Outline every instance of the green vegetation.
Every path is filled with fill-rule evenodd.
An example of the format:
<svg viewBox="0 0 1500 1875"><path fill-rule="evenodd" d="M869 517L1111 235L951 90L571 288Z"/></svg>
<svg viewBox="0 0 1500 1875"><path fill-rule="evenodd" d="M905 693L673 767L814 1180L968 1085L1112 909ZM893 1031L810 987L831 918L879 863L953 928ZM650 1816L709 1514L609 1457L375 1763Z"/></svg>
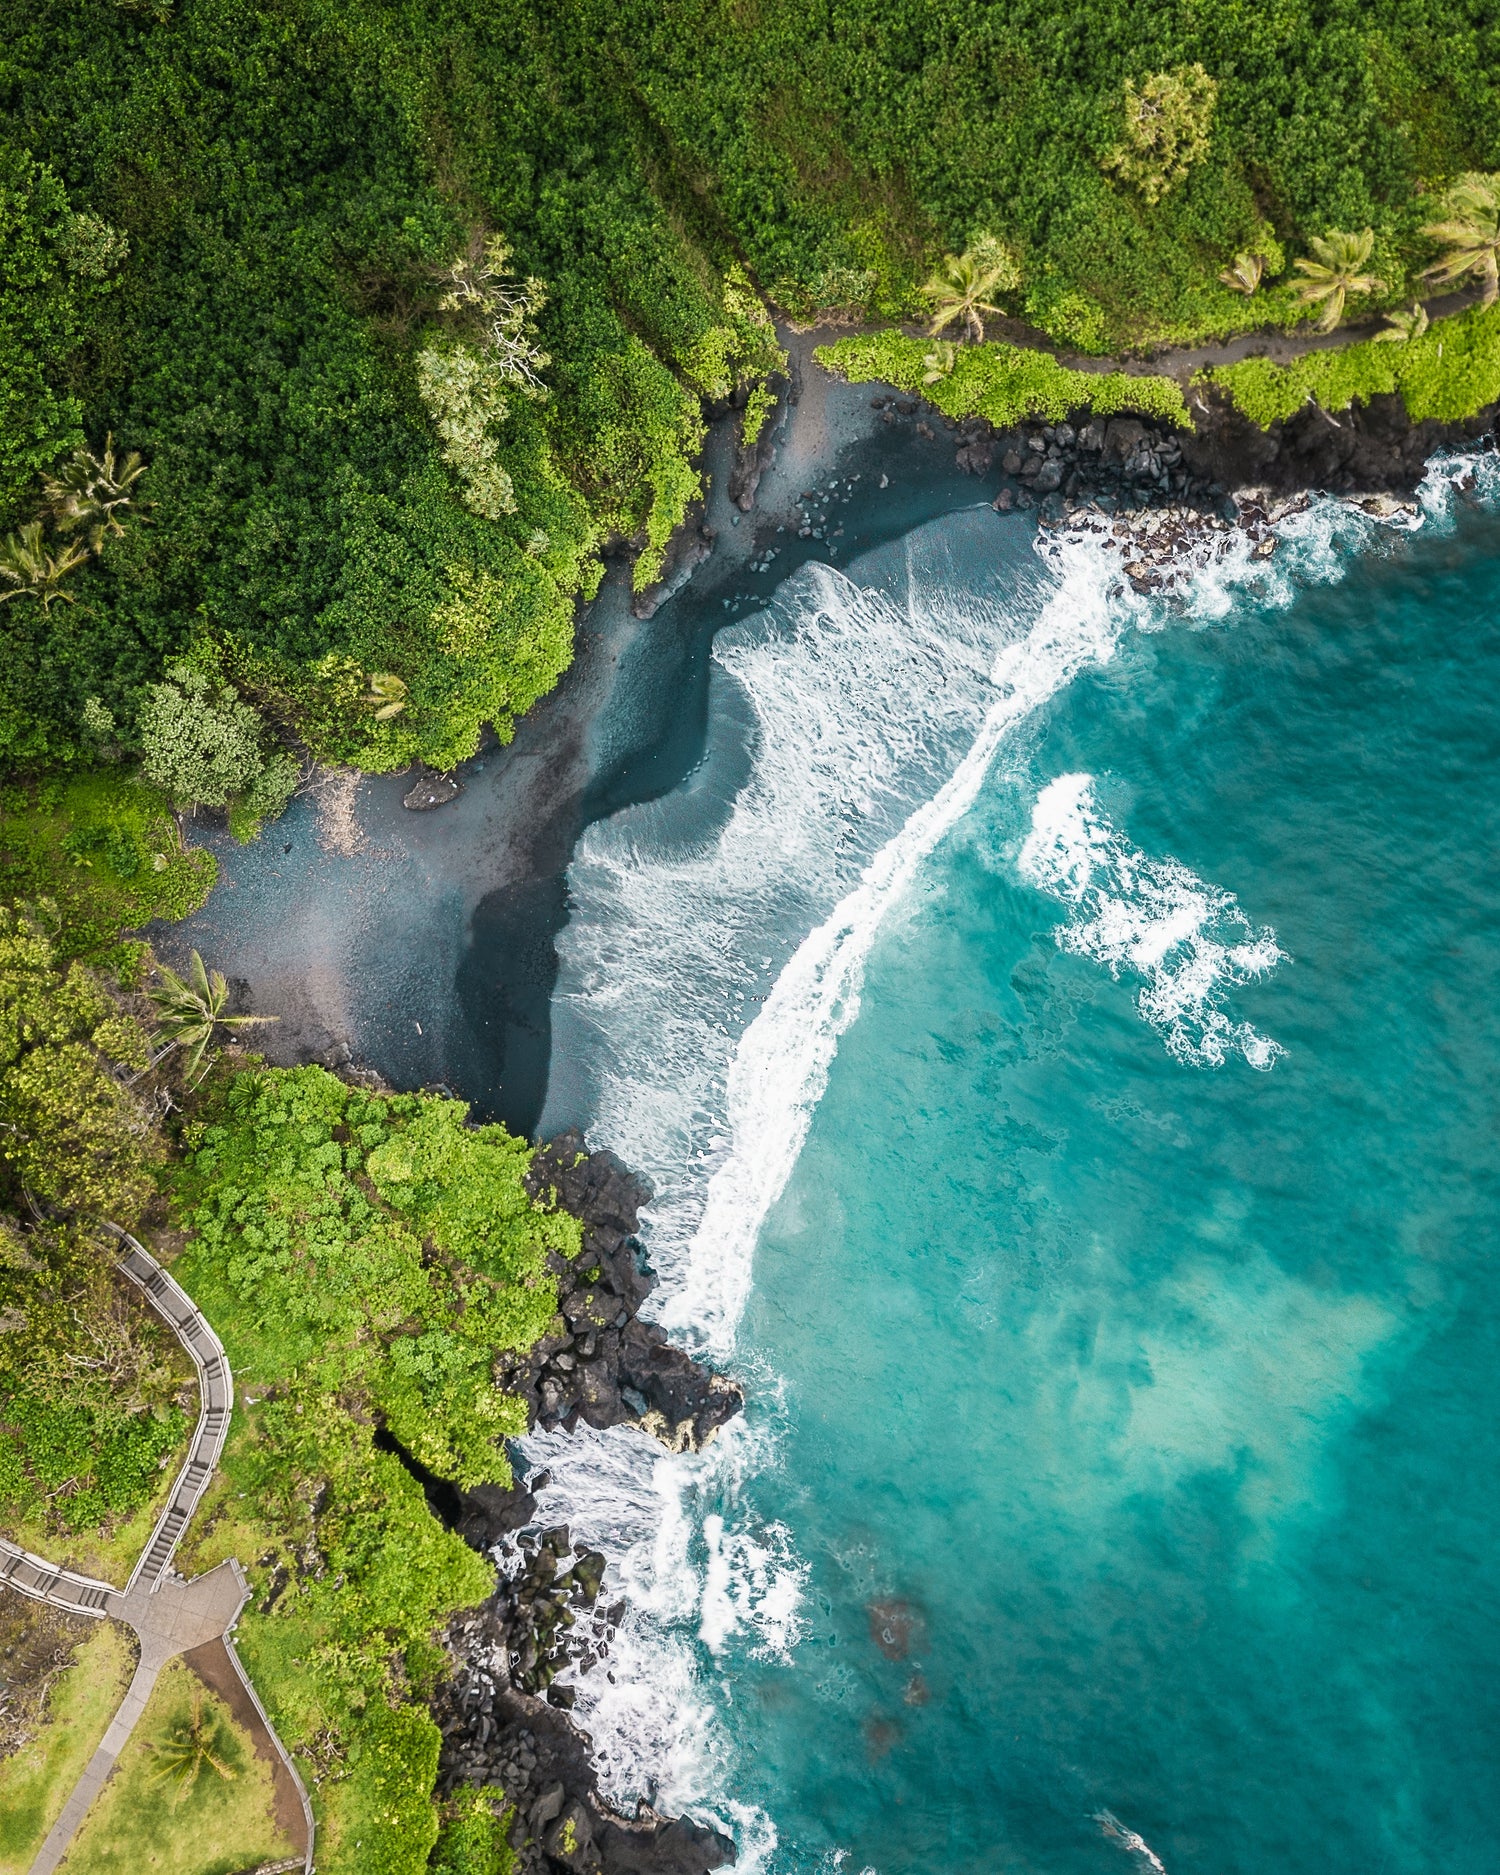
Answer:
<svg viewBox="0 0 1500 1875"><path fill-rule="evenodd" d="M496 1809L494 1799L485 1791L467 1786L455 1792L447 1807L447 1813L430 1864L435 1875L510 1875L515 1859L504 1837L511 1812Z"/></svg>
<svg viewBox="0 0 1500 1875"><path fill-rule="evenodd" d="M880 381L924 395L940 410L953 417L980 415L1001 428L1033 416L1057 422L1070 412L1088 408L1100 415L1129 411L1154 416L1186 428L1189 420L1181 389L1166 377L1086 372L1066 368L1048 353L999 343L949 348L940 358L929 342L889 330L866 337L850 337L817 349L818 362L854 382Z"/></svg>
<svg viewBox="0 0 1500 1875"><path fill-rule="evenodd" d="M10 1756L0 1761L0 1875L25 1875L81 1771L98 1746L118 1706L133 1669L132 1641L126 1629L110 1620L88 1624L71 1661L51 1684L44 1724Z"/></svg>
<svg viewBox="0 0 1500 1875"><path fill-rule="evenodd" d="M24 1527L34 1521L56 1536L110 1527L156 1495L196 1416L196 1385L179 1345L164 1324L112 1276L110 1252L81 1228L41 1227L23 1233L0 1220L0 1502L8 1527Z"/></svg>
<svg viewBox="0 0 1500 1875"><path fill-rule="evenodd" d="M451 1611L482 1599L492 1582L489 1566L430 1517L419 1485L373 1435L381 1424L428 1467L464 1486L511 1478L502 1440L525 1429L524 1408L492 1380L496 1352L532 1345L557 1310L547 1253L577 1254L577 1221L536 1206L523 1189L531 1150L498 1127L468 1128L463 1104L432 1096L374 1096L310 1069L245 1071L215 1087L184 1137L185 1159L172 1175L177 1204L195 1236L173 1271L221 1332L242 1393L257 1402L238 1427L191 1559L196 1568L233 1553L250 1562L258 1600L240 1624L242 1651L283 1739L312 1763L324 1813L319 1868L363 1874L422 1869L439 1825L431 1797L439 1740L419 1700L438 1665L431 1638Z"/></svg>
<svg viewBox="0 0 1500 1875"><path fill-rule="evenodd" d="M1500 398L1500 308L1477 309L1406 333L1383 333L1364 343L1309 354L1284 366L1257 358L1207 372L1207 378L1225 389L1236 406L1261 427L1288 417L1312 399L1332 413L1378 394L1400 393L1411 418L1459 419Z"/></svg>
<svg viewBox="0 0 1500 1875"><path fill-rule="evenodd" d="M67 1861L70 1867L96 1875L233 1875L287 1857L291 1846L274 1823L272 1772L220 1697L208 1691L185 1664L174 1660L165 1668L111 1778L82 1827Z"/></svg>
<svg viewBox="0 0 1500 1875"><path fill-rule="evenodd" d="M78 957L133 980L145 953L140 943L122 943L120 933L158 918L179 919L202 904L214 882L217 869L211 853L185 847L165 796L142 780L105 767L0 788L0 899L29 906L49 932L60 956Z"/></svg>
<svg viewBox="0 0 1500 1875"><path fill-rule="evenodd" d="M575 601L595 591L605 550L623 546L645 586L701 483L696 461L707 408L739 395L748 440L761 432L780 355L766 306L797 318L930 319L936 339L999 308L1086 352L1215 336L1409 304L1419 280L1495 282L1500 67L1493 31L1457 0L1338 1L1313 17L1231 3L1185 13L1125 0L1087 8L901 0L810 10L789 0L579 0L574 4L286 0L190 0L96 11L8 0L0 68L0 597L10 652L0 672L0 760L35 771L139 755L174 800L228 806L246 836L286 800L296 756L390 771L417 756L445 768L471 752L486 722L505 736L569 662ZM981 368L934 350L931 383L1004 412L1056 408L1064 383L1044 365L996 354Z"/></svg>

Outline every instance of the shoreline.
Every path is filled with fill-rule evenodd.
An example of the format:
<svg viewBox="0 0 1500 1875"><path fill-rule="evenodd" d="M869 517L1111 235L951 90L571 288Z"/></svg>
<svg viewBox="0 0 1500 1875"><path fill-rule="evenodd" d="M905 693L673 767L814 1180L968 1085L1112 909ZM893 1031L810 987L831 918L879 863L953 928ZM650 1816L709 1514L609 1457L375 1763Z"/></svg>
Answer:
<svg viewBox="0 0 1500 1875"><path fill-rule="evenodd" d="M941 417L929 405L873 385L850 386L812 366L807 334L767 460L757 465L767 506L732 503L733 417L720 421L709 448L719 466L704 510L687 524L707 547L659 604L632 602L619 568L579 623L579 657L556 691L522 722L509 749L484 751L460 772L464 793L439 814L413 814L398 805L407 777L366 778L352 803L356 850L311 857L314 876L331 868L366 897L390 892L393 861L415 872L414 851L450 891L444 916L470 919L475 935L448 992L458 1027L492 985L481 974L485 956L520 950L528 968L523 997L507 986L510 1026L531 1048L518 1073L513 1043L502 1106L466 1084L464 1054L450 1043L443 1080L478 1106L533 1134L545 1107L584 1102L583 1089L547 1090L553 1067L548 1005L557 970L555 942L567 915L563 875L586 827L629 802L654 800L678 784L702 756L707 729L707 677L714 633L808 560L851 556L917 525L909 486L899 512L844 547L833 532L817 487L867 449L915 482L915 509L1036 507L1042 528L1084 515L1084 483L1064 492L1093 452L1128 484L1127 463L1144 452L1155 464L1140 512L1186 514L1176 489L1159 489L1161 429L1130 419L1125 448L1081 448L1082 427L1024 425L1009 433ZM722 1835L648 1810L628 1820L600 1798L589 1739L567 1720L568 1701L542 1698L495 1678L501 1658L539 1634L551 1642L569 1611L589 1646L607 1645L618 1606L596 1616L602 1560L553 1529L528 1546L513 1537L536 1507L524 1483L504 1501L464 1505L476 1548L504 1547L506 1578L489 1603L458 1618L449 1631L458 1671L435 1711L445 1734L443 1776L451 1782L493 1780L513 1796L525 1823L521 1867L575 1866L568 1843L591 1844L606 1870L661 1869L672 1875L705 1875L733 1856ZM357 979L328 961L312 981L230 965L262 1012L290 995L292 1020L270 1033L270 1058L316 1058L344 1071L372 1060L361 1040ZM521 1382L535 1425L616 1424L644 1413L591 1416L578 1393L544 1393L541 1367L564 1347L543 1350ZM1044 464L1066 463L1038 500L1008 463L1007 442ZM174 930L218 961L196 929L210 921L204 912ZM1193 511L1209 532L1231 532L1239 522ZM372 920L355 928L378 947L390 933ZM262 841L271 854L288 844L279 822ZM673 1348L675 1358L708 1384L707 1371ZM420 979L426 995L443 993L430 970ZM395 832L408 835L405 856L390 851ZM675 1430L676 1415L663 1413L657 1436ZM378 1059L383 1078L414 1083ZM1125 566L1140 591L1157 582ZM616 1250L634 1237L634 1208ZM1158 558L1176 551L1168 526ZM431 903L418 894L417 931ZM329 930L327 905L320 903L318 929Z"/></svg>

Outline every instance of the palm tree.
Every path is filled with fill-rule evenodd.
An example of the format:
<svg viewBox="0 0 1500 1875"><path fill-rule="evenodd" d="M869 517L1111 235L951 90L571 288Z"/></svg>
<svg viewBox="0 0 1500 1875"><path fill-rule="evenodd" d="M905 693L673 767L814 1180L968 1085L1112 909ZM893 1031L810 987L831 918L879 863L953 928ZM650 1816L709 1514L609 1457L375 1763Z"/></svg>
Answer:
<svg viewBox="0 0 1500 1875"><path fill-rule="evenodd" d="M1373 250L1374 234L1370 228L1356 235L1335 230L1309 240L1315 258L1298 258L1295 267L1307 277L1296 288L1302 301L1309 306L1321 303L1324 310L1314 326L1319 332L1332 332L1342 319L1348 294L1363 295L1382 290L1382 281L1363 271Z"/></svg>
<svg viewBox="0 0 1500 1875"><path fill-rule="evenodd" d="M958 348L951 340L936 340L932 349L925 354L923 360L924 367L922 382L928 385L936 384L951 373L956 363Z"/></svg>
<svg viewBox="0 0 1500 1875"><path fill-rule="evenodd" d="M368 700L378 705L374 712L374 720L379 721L389 720L403 712L407 706L407 684L395 673L370 673Z"/></svg>
<svg viewBox="0 0 1500 1875"><path fill-rule="evenodd" d="M1221 283L1247 297L1252 296L1261 284L1265 265L1264 259L1261 255L1242 250L1236 256L1230 267L1220 273L1219 278Z"/></svg>
<svg viewBox="0 0 1500 1875"><path fill-rule="evenodd" d="M1500 297L1500 175L1468 172L1445 193L1442 203L1443 219L1423 226L1422 234L1446 245L1449 251L1421 276L1446 285L1473 273L1482 281L1481 306L1489 307Z"/></svg>
<svg viewBox="0 0 1500 1875"><path fill-rule="evenodd" d="M54 555L43 546L41 522L30 522L11 535L0 546L0 581L10 589L0 591L0 602L28 595L38 598L46 611L55 598L73 603L73 595L60 589L62 580L88 557L86 549L73 542Z"/></svg>
<svg viewBox="0 0 1500 1875"><path fill-rule="evenodd" d="M201 1690L194 1688L191 1719L183 1718L170 1724L162 1737L146 1747L157 1757L156 1777L175 1781L185 1792L191 1789L204 1769L210 1769L227 1782L238 1774L217 1753L219 1723L203 1714Z"/></svg>
<svg viewBox="0 0 1500 1875"><path fill-rule="evenodd" d="M994 236L980 235L961 256L947 254L920 292L933 303L933 317L928 333L935 338L957 321L963 320L970 337L977 342L984 338L982 312L1000 312L991 295L1012 290L1019 284L1020 273L1012 252Z"/></svg>
<svg viewBox="0 0 1500 1875"><path fill-rule="evenodd" d="M168 1045L186 1049L189 1086L196 1086L210 1064L204 1059L217 1028L232 1029L279 1020L274 1016L225 1014L229 995L226 979L219 971L207 972L200 954L194 949L186 981L165 965L157 965L159 983L147 992L159 1012L160 1033L168 1039Z"/></svg>
<svg viewBox="0 0 1500 1875"><path fill-rule="evenodd" d="M95 457L86 447L77 450L58 476L44 476L43 491L58 529L65 532L81 527L86 529L89 548L98 553L105 534L124 535L118 512L135 506L132 491L147 467L138 452L132 451L117 463L111 433L107 435L102 457Z"/></svg>
<svg viewBox="0 0 1500 1875"><path fill-rule="evenodd" d="M1386 316L1388 322L1387 327L1375 335L1375 342L1406 342L1422 336L1429 328L1430 320L1425 308L1418 302L1414 302L1409 311L1389 311Z"/></svg>

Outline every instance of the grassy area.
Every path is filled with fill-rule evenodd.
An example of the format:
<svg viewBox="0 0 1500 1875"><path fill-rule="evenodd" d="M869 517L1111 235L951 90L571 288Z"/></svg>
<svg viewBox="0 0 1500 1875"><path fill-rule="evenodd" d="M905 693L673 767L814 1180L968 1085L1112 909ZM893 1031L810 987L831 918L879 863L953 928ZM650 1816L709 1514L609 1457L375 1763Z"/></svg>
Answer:
<svg viewBox="0 0 1500 1875"><path fill-rule="evenodd" d="M157 918L180 919L201 904L214 884L217 865L209 852L184 847L167 799L141 779L111 768L10 785L0 790L0 897L25 903L50 901L59 950L129 973L140 949L121 943L120 934Z"/></svg>
<svg viewBox="0 0 1500 1875"><path fill-rule="evenodd" d="M17 1543L48 1560L122 1587L140 1556L186 1456L191 1433L190 1427L169 1455L169 1462L160 1475L160 1482L149 1499L120 1520L63 1533L52 1526L44 1512L7 1520L4 1531Z"/></svg>
<svg viewBox="0 0 1500 1875"><path fill-rule="evenodd" d="M134 1664L133 1639L126 1629L111 1621L92 1625L73 1659L52 1687L46 1722L32 1739L0 1765L0 1875L25 1875L75 1782L98 1745L119 1704ZM76 1871L86 1866L74 1860Z"/></svg>
<svg viewBox="0 0 1500 1875"><path fill-rule="evenodd" d="M274 1824L272 1770L218 1697L207 1690L186 1665L174 1660L164 1670L107 1786L83 1825L63 1866L68 1875L231 1875L288 1855L291 1846ZM221 1769L203 1759L190 1783L165 1773L165 1760L174 1739L190 1735L193 1727Z"/></svg>
<svg viewBox="0 0 1500 1875"><path fill-rule="evenodd" d="M1307 355L1285 366L1256 358L1205 372L1207 380L1222 386L1236 406L1262 428L1290 416L1310 400L1335 413L1378 394L1400 393L1412 419L1460 420L1500 399L1500 310L1498 306L1440 320L1419 337L1399 342L1371 341Z"/></svg>
<svg viewBox="0 0 1500 1875"><path fill-rule="evenodd" d="M816 349L817 362L855 383L880 381L923 396L949 417L982 416L1001 429L1031 417L1056 422L1071 412L1089 409L1100 416L1122 412L1153 416L1187 429L1190 423L1180 387L1165 377L1079 371L1062 366L1050 353L994 342L935 351L934 342L892 329L877 334L846 338ZM944 368L936 375L931 360L939 360Z"/></svg>

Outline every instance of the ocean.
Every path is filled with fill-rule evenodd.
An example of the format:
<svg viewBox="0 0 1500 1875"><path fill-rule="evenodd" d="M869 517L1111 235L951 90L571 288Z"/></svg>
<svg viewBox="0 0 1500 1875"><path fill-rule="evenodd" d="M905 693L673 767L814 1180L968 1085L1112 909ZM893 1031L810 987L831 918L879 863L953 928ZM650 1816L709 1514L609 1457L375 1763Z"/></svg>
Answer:
<svg viewBox="0 0 1500 1875"><path fill-rule="evenodd" d="M662 1283L651 1305L674 1334L746 1382L746 1416L707 1452L671 1457L633 1429L526 1441L552 1473L542 1510L604 1546L633 1606L610 1659L577 1683L609 1791L720 1820L751 1871L904 1874L1485 1875L1497 1865L1500 1300L1495 1146L1500 1080L1500 469L1487 459L1433 465L1418 524L1381 522L1330 498L1287 520L1269 563L1232 550L1173 598L1137 596L1098 544L962 505L843 566L806 564L715 639L704 757L679 786L591 826L572 861L551 1032L568 1111L656 1186L642 1241Z"/></svg>

